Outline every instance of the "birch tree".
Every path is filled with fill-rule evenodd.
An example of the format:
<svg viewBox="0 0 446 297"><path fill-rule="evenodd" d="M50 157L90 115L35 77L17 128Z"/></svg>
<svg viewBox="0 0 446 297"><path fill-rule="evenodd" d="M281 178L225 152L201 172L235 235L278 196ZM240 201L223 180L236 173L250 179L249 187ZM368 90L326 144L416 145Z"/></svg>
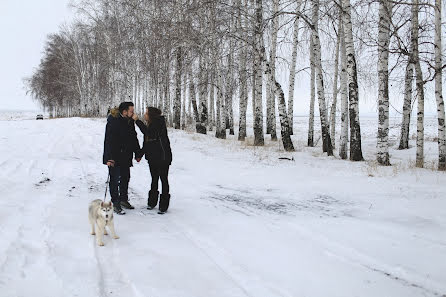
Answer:
<svg viewBox="0 0 446 297"><path fill-rule="evenodd" d="M263 9L262 0L255 0L256 5L255 12L255 42L256 48L254 60L255 75L254 79L255 93L255 97L253 101L255 103L254 124L254 145L259 146L264 146L263 123L263 102L262 97L263 93L262 89L263 83L263 79L262 62L264 54L264 48L262 47L263 33Z"/></svg>
<svg viewBox="0 0 446 297"><path fill-rule="evenodd" d="M302 2L301 0L298 0L296 4L296 16L294 20L293 31L293 43L291 60L290 69L289 79L288 100L288 114L290 129L290 135L294 134L293 128L294 114L294 101L295 79L296 71L297 53L299 38L299 30L300 10Z"/></svg>
<svg viewBox="0 0 446 297"><path fill-rule="evenodd" d="M315 92L315 55L314 50L313 37L311 37L310 40L310 51L309 49L310 55L310 105L309 110L308 133L308 137L307 144L310 148L314 146L314 114Z"/></svg>
<svg viewBox="0 0 446 297"><path fill-rule="evenodd" d="M312 33L312 41L314 56L314 60L316 76L318 98L321 127L323 146L323 151L328 153L329 156L333 155L332 146L330 138L329 127L327 115L326 102L325 97L324 82L322 69L321 54L321 48L318 29L319 11L319 0L312 0L313 4L313 11L312 20L313 24Z"/></svg>
<svg viewBox="0 0 446 297"><path fill-rule="evenodd" d="M271 135L271 140L277 140L276 129L277 129L276 125L275 106L275 94L274 90L275 86L272 85L275 80L276 61L277 39L279 23L278 18L279 0L273 0L272 28L271 38L270 61L272 79L267 81L267 128L266 133Z"/></svg>
<svg viewBox="0 0 446 297"><path fill-rule="evenodd" d="M412 102L413 90L412 92L413 78L414 67L413 58L413 45L411 45L411 50L405 72L404 97L403 109L400 140L399 149L409 149L409 134L411 110L412 106ZM413 41L410 42L413 44Z"/></svg>
<svg viewBox="0 0 446 297"><path fill-rule="evenodd" d="M389 53L391 16L392 4L387 0L380 0L379 5L378 39L378 115L379 119L378 123L377 146L377 160L380 165L390 165L389 154L388 134L389 132L389 73L388 69Z"/></svg>
<svg viewBox="0 0 446 297"><path fill-rule="evenodd" d="M341 39L341 48L340 52L341 56L341 67L340 82L341 104L341 132L340 139L339 154L342 159L347 159L348 132L348 126L349 122L348 115L348 94L347 75L347 71L346 67L347 60L345 42L342 21L341 22L341 31L339 32ZM342 14L339 15L342 17Z"/></svg>
<svg viewBox="0 0 446 297"><path fill-rule="evenodd" d="M435 3L435 53L434 51L435 59L435 94L437 106L438 130L438 143L439 157L438 170L442 171L446 171L446 140L445 117L445 113L444 102L442 92L442 71L443 67L442 62L442 43L441 45L442 40L441 36L442 32L441 27L442 15L441 17L442 7L442 0L436 0Z"/></svg>
<svg viewBox="0 0 446 297"><path fill-rule="evenodd" d="M175 98L173 108L173 113L174 117L173 120L173 125L175 129L180 129L181 127L181 82L182 72L181 74L182 66L182 48L178 47L176 51L176 59L175 80Z"/></svg>
<svg viewBox="0 0 446 297"><path fill-rule="evenodd" d="M339 64L340 44L342 24L341 18L338 23L337 38L335 53L334 73L333 82L333 91L332 89L333 98L331 107L330 112L330 121L329 119L330 127L330 136L333 148L335 148L336 130L336 110L337 106L338 84L338 76Z"/></svg>
<svg viewBox="0 0 446 297"><path fill-rule="evenodd" d="M246 136L246 116L248 100L247 71L247 45L245 33L245 22L242 16L242 9L246 7L242 0L238 0L238 21L237 25L238 29L238 33L241 41L239 41L240 46L239 57L240 62L239 75L239 127L238 140L244 141Z"/></svg>
<svg viewBox="0 0 446 297"><path fill-rule="evenodd" d="M359 117L359 97L357 77L357 72L356 59L353 40L353 34L351 16L351 7L350 0L342 0L343 16L343 24L347 61L348 92L349 98L349 110L350 132L350 160L355 161L362 161L363 159L362 153L361 136Z"/></svg>
<svg viewBox="0 0 446 297"><path fill-rule="evenodd" d="M413 3L411 11L412 13L412 27L413 55L415 63L416 80L417 98L417 119L416 158L416 167L424 168L424 84L419 55L419 45L418 47L419 39L419 24L418 19L419 7L418 0L413 0Z"/></svg>

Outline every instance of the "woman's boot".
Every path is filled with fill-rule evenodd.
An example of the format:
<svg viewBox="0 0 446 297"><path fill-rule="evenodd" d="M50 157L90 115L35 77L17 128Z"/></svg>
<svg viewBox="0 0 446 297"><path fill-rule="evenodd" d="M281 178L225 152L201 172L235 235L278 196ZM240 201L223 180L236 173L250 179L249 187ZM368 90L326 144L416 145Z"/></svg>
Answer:
<svg viewBox="0 0 446 297"><path fill-rule="evenodd" d="M168 210L170 201L170 194L162 194L160 195L159 212L157 213L162 214L163 214Z"/></svg>
<svg viewBox="0 0 446 297"><path fill-rule="evenodd" d="M148 209L152 209L155 208L158 202L158 199L159 193L160 192L151 190L149 191L148 200Z"/></svg>

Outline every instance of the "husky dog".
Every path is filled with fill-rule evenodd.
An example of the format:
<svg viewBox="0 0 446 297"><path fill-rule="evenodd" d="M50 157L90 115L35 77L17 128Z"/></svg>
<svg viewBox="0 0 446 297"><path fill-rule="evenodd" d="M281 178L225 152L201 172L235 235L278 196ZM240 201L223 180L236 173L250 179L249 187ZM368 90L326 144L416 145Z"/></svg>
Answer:
<svg viewBox="0 0 446 297"><path fill-rule="evenodd" d="M108 226L114 239L119 239L115 232L113 220L113 206L112 202L105 203L101 200L97 199L91 202L89 206L89 219L92 229L91 234L95 236L95 226L97 223L98 229L97 229L98 233L96 237L97 239L97 244L100 246L104 246L102 239L104 235L108 235L107 231L105 227Z"/></svg>

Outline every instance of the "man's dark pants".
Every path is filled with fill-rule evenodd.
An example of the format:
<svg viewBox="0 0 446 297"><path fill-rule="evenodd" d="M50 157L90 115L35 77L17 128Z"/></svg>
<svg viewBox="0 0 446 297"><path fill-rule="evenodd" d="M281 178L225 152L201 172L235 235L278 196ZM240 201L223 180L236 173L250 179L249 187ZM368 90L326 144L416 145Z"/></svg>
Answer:
<svg viewBox="0 0 446 297"><path fill-rule="evenodd" d="M117 166L113 167L109 167L110 178L110 182L109 186L112 203L117 206L120 206L120 201L128 201L128 186L130 178L130 167L124 166Z"/></svg>

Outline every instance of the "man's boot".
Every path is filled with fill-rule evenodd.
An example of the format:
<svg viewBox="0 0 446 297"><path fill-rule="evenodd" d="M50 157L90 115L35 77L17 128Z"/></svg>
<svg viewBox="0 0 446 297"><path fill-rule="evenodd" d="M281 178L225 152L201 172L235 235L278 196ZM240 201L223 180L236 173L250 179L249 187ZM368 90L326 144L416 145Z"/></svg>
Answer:
<svg viewBox="0 0 446 297"><path fill-rule="evenodd" d="M150 190L148 196L148 209L151 209L155 208L158 203L158 200L159 192L157 191Z"/></svg>
<svg viewBox="0 0 446 297"><path fill-rule="evenodd" d="M170 201L170 194L161 194L160 198L159 209L159 214L163 214L168 210Z"/></svg>
<svg viewBox="0 0 446 297"><path fill-rule="evenodd" d="M131 205L128 200L124 200L126 201L121 201L120 203L121 207L128 209L134 209L134 206Z"/></svg>
<svg viewBox="0 0 446 297"><path fill-rule="evenodd" d="M120 205L115 205L114 207L113 205L114 212L119 215L124 215L125 213L125 211L123 211Z"/></svg>

